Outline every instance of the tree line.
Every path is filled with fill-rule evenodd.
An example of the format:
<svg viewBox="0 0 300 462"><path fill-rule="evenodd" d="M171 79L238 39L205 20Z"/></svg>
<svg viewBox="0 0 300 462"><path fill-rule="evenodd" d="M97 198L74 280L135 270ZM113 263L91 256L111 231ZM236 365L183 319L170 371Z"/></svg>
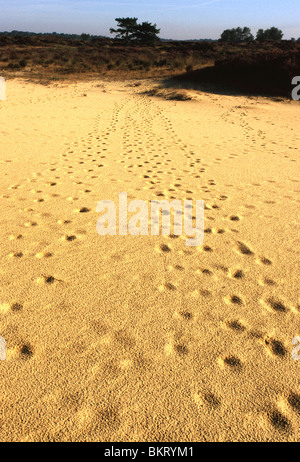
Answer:
<svg viewBox="0 0 300 462"><path fill-rule="evenodd" d="M116 18L117 28L110 28L110 33L115 35L115 39L127 44L133 43L149 45L154 45L160 42L158 35L160 32L156 25L146 21L138 23L138 18L128 18ZM249 27L238 28L227 29L223 31L219 40L220 42L231 43L247 43L256 40L260 42L271 41L281 41L283 37L283 33L280 29L273 27L264 30L259 28L255 39ZM23 36L54 36L61 37L65 39L79 39L85 41L89 41L100 38L105 38L104 36L100 36L83 33L80 35L76 34L50 33L38 33L17 31L16 30L9 32L0 32L0 36L10 36L14 37ZM290 40L300 42L300 36L297 40L293 38Z"/></svg>
<svg viewBox="0 0 300 462"><path fill-rule="evenodd" d="M224 30L221 36L220 41L230 43L246 43L255 40L254 36L253 36L249 27L238 27L236 28L228 29ZM261 29L258 30L256 36L256 40L260 42L264 42L270 40L274 41L278 41L282 40L284 34L281 30L275 27L270 28L265 30ZM300 38L298 40L300 43Z"/></svg>
<svg viewBox="0 0 300 462"><path fill-rule="evenodd" d="M117 29L111 28L109 33L116 34L115 38L121 40L126 43L142 43L151 45L160 41L158 35L160 31L155 24L152 24L148 22L137 23L138 18L116 18L115 20L118 25ZM273 27L264 30L260 28L257 32L255 39L249 27L236 27L238 28L227 29L223 31L219 40L222 42L233 43L247 43L256 40L260 42L271 41L281 41L284 34L280 29ZM300 42L300 38L298 38L297 42Z"/></svg>

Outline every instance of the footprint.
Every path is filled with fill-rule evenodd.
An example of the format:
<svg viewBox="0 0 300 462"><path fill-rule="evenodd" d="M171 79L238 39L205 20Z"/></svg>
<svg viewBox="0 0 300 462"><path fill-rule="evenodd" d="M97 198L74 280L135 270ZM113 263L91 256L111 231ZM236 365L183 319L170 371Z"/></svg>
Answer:
<svg viewBox="0 0 300 462"><path fill-rule="evenodd" d="M79 209L76 209L76 212L81 213L85 213L90 212L91 209L90 209L86 207L83 207Z"/></svg>
<svg viewBox="0 0 300 462"><path fill-rule="evenodd" d="M58 220L58 224L70 224L71 222L71 220Z"/></svg>
<svg viewBox="0 0 300 462"><path fill-rule="evenodd" d="M103 430L103 427L107 431L116 431L119 427L121 424L121 419L120 419L118 411L116 407L112 405L109 405L104 407L99 411L97 411L95 423L96 427L98 431Z"/></svg>
<svg viewBox="0 0 300 462"><path fill-rule="evenodd" d="M242 369L242 363L238 357L231 355L229 355L224 358L220 358L219 363L221 364L219 365L224 365L228 366L233 370L234 370L238 371Z"/></svg>
<svg viewBox="0 0 300 462"><path fill-rule="evenodd" d="M288 397L288 402L289 404L293 409L296 412L300 415L300 395L296 394L292 392L291 391Z"/></svg>
<svg viewBox="0 0 300 462"><path fill-rule="evenodd" d="M276 284L277 283L273 280L269 278L265 278L261 281L259 281L260 285L265 286L263 285L271 286L275 286Z"/></svg>
<svg viewBox="0 0 300 462"><path fill-rule="evenodd" d="M171 283L165 283L163 287L163 289L169 290L170 291L174 291L176 290L176 286L175 286Z"/></svg>
<svg viewBox="0 0 300 462"><path fill-rule="evenodd" d="M213 249L209 246L205 245L204 247L203 245L203 251L208 252L213 252Z"/></svg>
<svg viewBox="0 0 300 462"><path fill-rule="evenodd" d="M226 323L228 327L239 332L244 332L246 329L246 327L241 324L238 320L233 320L235 321L229 321Z"/></svg>
<svg viewBox="0 0 300 462"><path fill-rule="evenodd" d="M246 255L253 255L253 253L250 248L243 243L239 241L238 240L237 247L238 245L238 250L241 254Z"/></svg>
<svg viewBox="0 0 300 462"><path fill-rule="evenodd" d="M12 258L19 258L23 257L23 253L21 252L13 252L8 255Z"/></svg>
<svg viewBox="0 0 300 462"><path fill-rule="evenodd" d="M230 304L242 305L243 303L243 299L242 301L241 297L238 296L234 294L226 297L225 296L225 301Z"/></svg>
<svg viewBox="0 0 300 462"><path fill-rule="evenodd" d="M10 307L11 310L17 312L17 311L21 311L23 309L23 305L20 303L12 303Z"/></svg>
<svg viewBox="0 0 300 462"><path fill-rule="evenodd" d="M245 276L243 271L241 270L236 270L232 273L231 277L235 279L241 279L245 277L243 276Z"/></svg>
<svg viewBox="0 0 300 462"><path fill-rule="evenodd" d="M20 348L20 355L22 358L23 359L30 359L31 356L32 358L33 353L33 349L31 345L28 343L24 343Z"/></svg>
<svg viewBox="0 0 300 462"><path fill-rule="evenodd" d="M213 409L217 409L221 404L221 402L213 393L209 392L208 392L203 395L203 397L205 402Z"/></svg>
<svg viewBox="0 0 300 462"><path fill-rule="evenodd" d="M127 333L125 329L120 329L114 333L114 336L116 340L122 347L130 349L134 347L136 344L136 340L131 336Z"/></svg>
<svg viewBox="0 0 300 462"><path fill-rule="evenodd" d="M289 422L279 411L275 410L274 412L273 410L269 416L269 419L274 428L279 431L284 432L288 431L290 427L290 423Z"/></svg>
<svg viewBox="0 0 300 462"><path fill-rule="evenodd" d="M183 310L179 311L176 311L175 313L175 317L176 317L183 320L188 321L192 320L193 318L193 314L191 312Z"/></svg>
<svg viewBox="0 0 300 462"><path fill-rule="evenodd" d="M49 258L53 256L54 255L50 252L40 252L35 255L36 257L36 258L42 259L43 258Z"/></svg>
<svg viewBox="0 0 300 462"><path fill-rule="evenodd" d="M286 355L287 352L283 344L279 341L272 338L266 337L265 340L264 339L266 345L269 349L274 355L282 357Z"/></svg>
<svg viewBox="0 0 300 462"><path fill-rule="evenodd" d="M186 345L182 343L179 343L174 345L174 349L177 354L181 356L184 356L188 354L188 349Z"/></svg>
<svg viewBox="0 0 300 462"><path fill-rule="evenodd" d="M13 311L15 312L20 311L23 309L23 305L20 303L15 302L10 304L8 303L4 303L0 304L0 312L4 313L8 313L9 311Z"/></svg>
<svg viewBox="0 0 300 462"><path fill-rule="evenodd" d="M165 244L161 244L160 246L160 250L165 253L167 253L171 252L171 248L167 245Z"/></svg>
<svg viewBox="0 0 300 462"><path fill-rule="evenodd" d="M211 271L208 269L203 269L202 272L202 274L210 276L213 275L212 271Z"/></svg>
<svg viewBox="0 0 300 462"><path fill-rule="evenodd" d="M37 281L40 282L50 285L55 283L56 282L61 282L61 281L57 279L53 276L42 276L40 279L39 277Z"/></svg>
<svg viewBox="0 0 300 462"><path fill-rule="evenodd" d="M272 265L272 264L271 260L268 259L264 257L260 257L257 261L259 262L257 263L260 263L264 265Z"/></svg>
<svg viewBox="0 0 300 462"><path fill-rule="evenodd" d="M18 240L23 238L23 235L22 234L19 234L15 235L10 235L9 238L11 240Z"/></svg>
<svg viewBox="0 0 300 462"><path fill-rule="evenodd" d="M63 240L69 241L70 242L75 240L78 238L74 235L65 235L63 238Z"/></svg>
<svg viewBox="0 0 300 462"><path fill-rule="evenodd" d="M272 299L274 298L268 298L266 304L271 307L274 311L279 312L280 312L284 313L288 311L288 310L282 302L278 300Z"/></svg>

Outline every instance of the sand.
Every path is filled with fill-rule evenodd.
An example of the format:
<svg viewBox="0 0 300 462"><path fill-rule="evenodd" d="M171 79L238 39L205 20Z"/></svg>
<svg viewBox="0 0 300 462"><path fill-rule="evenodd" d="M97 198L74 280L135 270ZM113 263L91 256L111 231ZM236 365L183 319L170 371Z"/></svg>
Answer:
<svg viewBox="0 0 300 462"><path fill-rule="evenodd" d="M220 441L299 441L300 395L300 362L292 358L292 339L300 334L299 267L299 205L300 201L299 152L299 103L264 98L191 92L192 101L171 101L142 94L150 82L135 87L123 82L84 82L46 86L11 79L7 83L7 101L0 101L1 171L1 250L0 335L6 339L7 359L1 362L0 441L159 441L163 442ZM126 191L129 199L188 199L205 201L205 229L203 246L186 247L185 236L101 236L96 232L97 203L105 198L118 203L118 193Z"/></svg>

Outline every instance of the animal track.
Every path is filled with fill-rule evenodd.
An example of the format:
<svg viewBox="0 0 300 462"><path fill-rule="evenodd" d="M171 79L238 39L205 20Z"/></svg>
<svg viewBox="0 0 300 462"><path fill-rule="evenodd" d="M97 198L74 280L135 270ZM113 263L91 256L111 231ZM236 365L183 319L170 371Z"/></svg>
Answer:
<svg viewBox="0 0 300 462"><path fill-rule="evenodd" d="M193 318L193 316L191 312L183 310L179 311L175 313L176 317L177 317L183 320L188 321L192 320Z"/></svg>
<svg viewBox="0 0 300 462"><path fill-rule="evenodd" d="M10 235L9 238L11 240L18 240L23 238L23 235L21 234L18 234L14 235Z"/></svg>
<svg viewBox="0 0 300 462"><path fill-rule="evenodd" d="M290 424L289 422L279 411L275 410L276 411L272 411L269 416L269 419L273 427L281 432L285 432L289 430L290 428Z"/></svg>
<svg viewBox="0 0 300 462"><path fill-rule="evenodd" d="M11 308L12 311L21 311L23 309L23 305L19 303L13 303L10 308Z"/></svg>
<svg viewBox="0 0 300 462"><path fill-rule="evenodd" d="M0 304L0 312L4 313L8 313L10 311L17 312L22 310L23 309L23 305L21 303L15 302L13 303L4 303Z"/></svg>
<svg viewBox="0 0 300 462"><path fill-rule="evenodd" d="M268 259L264 257L260 257L258 260L258 262L264 265L272 265L272 262Z"/></svg>
<svg viewBox="0 0 300 462"><path fill-rule="evenodd" d="M71 242L77 239L78 238L74 235L66 235L63 237L63 241L64 240Z"/></svg>
<svg viewBox="0 0 300 462"><path fill-rule="evenodd" d="M239 241L238 240L237 247L238 245L238 250L241 254L246 255L253 255L253 253L251 249L243 243Z"/></svg>
<svg viewBox="0 0 300 462"><path fill-rule="evenodd" d="M57 279L53 276L43 276L40 278L38 278L38 282L42 282L48 285L51 285L55 283L56 282L62 282L61 280Z"/></svg>
<svg viewBox="0 0 300 462"><path fill-rule="evenodd" d="M296 394L292 392L291 391L288 397L288 402L292 409L300 415L300 395Z"/></svg>
<svg viewBox="0 0 300 462"><path fill-rule="evenodd" d="M53 256L54 255L50 252L46 252L47 251L43 252L40 252L35 255L37 259L38 258L40 259L45 258L49 258Z"/></svg>
<svg viewBox="0 0 300 462"><path fill-rule="evenodd" d="M221 405L221 401L212 393L210 392L203 394L204 401L213 409L217 409Z"/></svg>
<svg viewBox="0 0 300 462"><path fill-rule="evenodd" d="M288 310L284 304L280 301L276 300L272 298L268 298L270 299L267 299L267 305L271 307L274 311L279 312L280 312L284 313L288 311Z"/></svg>
<svg viewBox="0 0 300 462"><path fill-rule="evenodd" d="M19 258L23 257L23 253L21 252L12 252L8 255L12 258Z"/></svg>
<svg viewBox="0 0 300 462"><path fill-rule="evenodd" d="M186 345L182 344L176 344L175 346L174 344L174 349L177 354L183 356L187 355L188 353L188 349Z"/></svg>
<svg viewBox="0 0 300 462"><path fill-rule="evenodd" d="M166 244L162 244L161 246L160 244L160 250L165 253L167 253L171 252L171 248L167 245Z"/></svg>
<svg viewBox="0 0 300 462"><path fill-rule="evenodd" d="M243 271L241 270L237 270L232 273L232 278L237 279L241 279L245 277L243 276L245 276Z"/></svg>
<svg viewBox="0 0 300 462"><path fill-rule="evenodd" d="M287 352L283 344L279 341L272 338L267 337L266 339L265 337L265 343L270 350L274 355L282 357L286 355Z"/></svg>
<svg viewBox="0 0 300 462"><path fill-rule="evenodd" d="M83 207L79 209L76 209L76 212L81 213L87 213L91 211L91 209L86 207Z"/></svg>
<svg viewBox="0 0 300 462"><path fill-rule="evenodd" d="M220 360L220 363L230 367L232 370L236 370L238 371L242 369L242 364L241 360L237 357L232 355L229 355L224 358Z"/></svg>
<svg viewBox="0 0 300 462"><path fill-rule="evenodd" d="M239 321L235 320L236 321L231 321L227 322L227 326L230 328L239 332L244 332L246 329L246 327L242 325Z"/></svg>
<svg viewBox="0 0 300 462"><path fill-rule="evenodd" d="M20 355L22 358L23 359L30 359L33 355L33 350L32 346L28 343L24 343L20 348Z"/></svg>
<svg viewBox="0 0 300 462"><path fill-rule="evenodd" d="M213 252L213 250L210 246L206 245L203 246L203 251L208 252Z"/></svg>
<svg viewBox="0 0 300 462"><path fill-rule="evenodd" d="M228 304L232 304L241 305L243 304L243 302L242 298L234 294L226 297L225 296L225 300Z"/></svg>
<svg viewBox="0 0 300 462"><path fill-rule="evenodd" d="M164 286L164 288L170 291L174 291L176 290L176 286L171 283L165 283Z"/></svg>

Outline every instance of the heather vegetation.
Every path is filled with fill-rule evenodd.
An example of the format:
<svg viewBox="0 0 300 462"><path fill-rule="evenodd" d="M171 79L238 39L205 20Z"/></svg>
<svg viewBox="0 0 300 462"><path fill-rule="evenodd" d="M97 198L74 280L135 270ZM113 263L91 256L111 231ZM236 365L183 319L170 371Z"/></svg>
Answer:
<svg viewBox="0 0 300 462"><path fill-rule="evenodd" d="M110 30L116 38L109 38L84 34L79 35L57 34L37 34L12 32L8 33L0 33L0 74L6 78L18 76L43 81L90 78L128 79L143 78L173 78L199 86L204 85L229 87L238 90L287 96L290 92L292 76L300 75L300 43L296 40L282 40L281 31L275 28L265 31L258 31L256 40L253 39L250 29L246 27L224 32L219 41L171 41L159 40L157 26L147 22L139 24L137 18L117 18L117 28Z"/></svg>

